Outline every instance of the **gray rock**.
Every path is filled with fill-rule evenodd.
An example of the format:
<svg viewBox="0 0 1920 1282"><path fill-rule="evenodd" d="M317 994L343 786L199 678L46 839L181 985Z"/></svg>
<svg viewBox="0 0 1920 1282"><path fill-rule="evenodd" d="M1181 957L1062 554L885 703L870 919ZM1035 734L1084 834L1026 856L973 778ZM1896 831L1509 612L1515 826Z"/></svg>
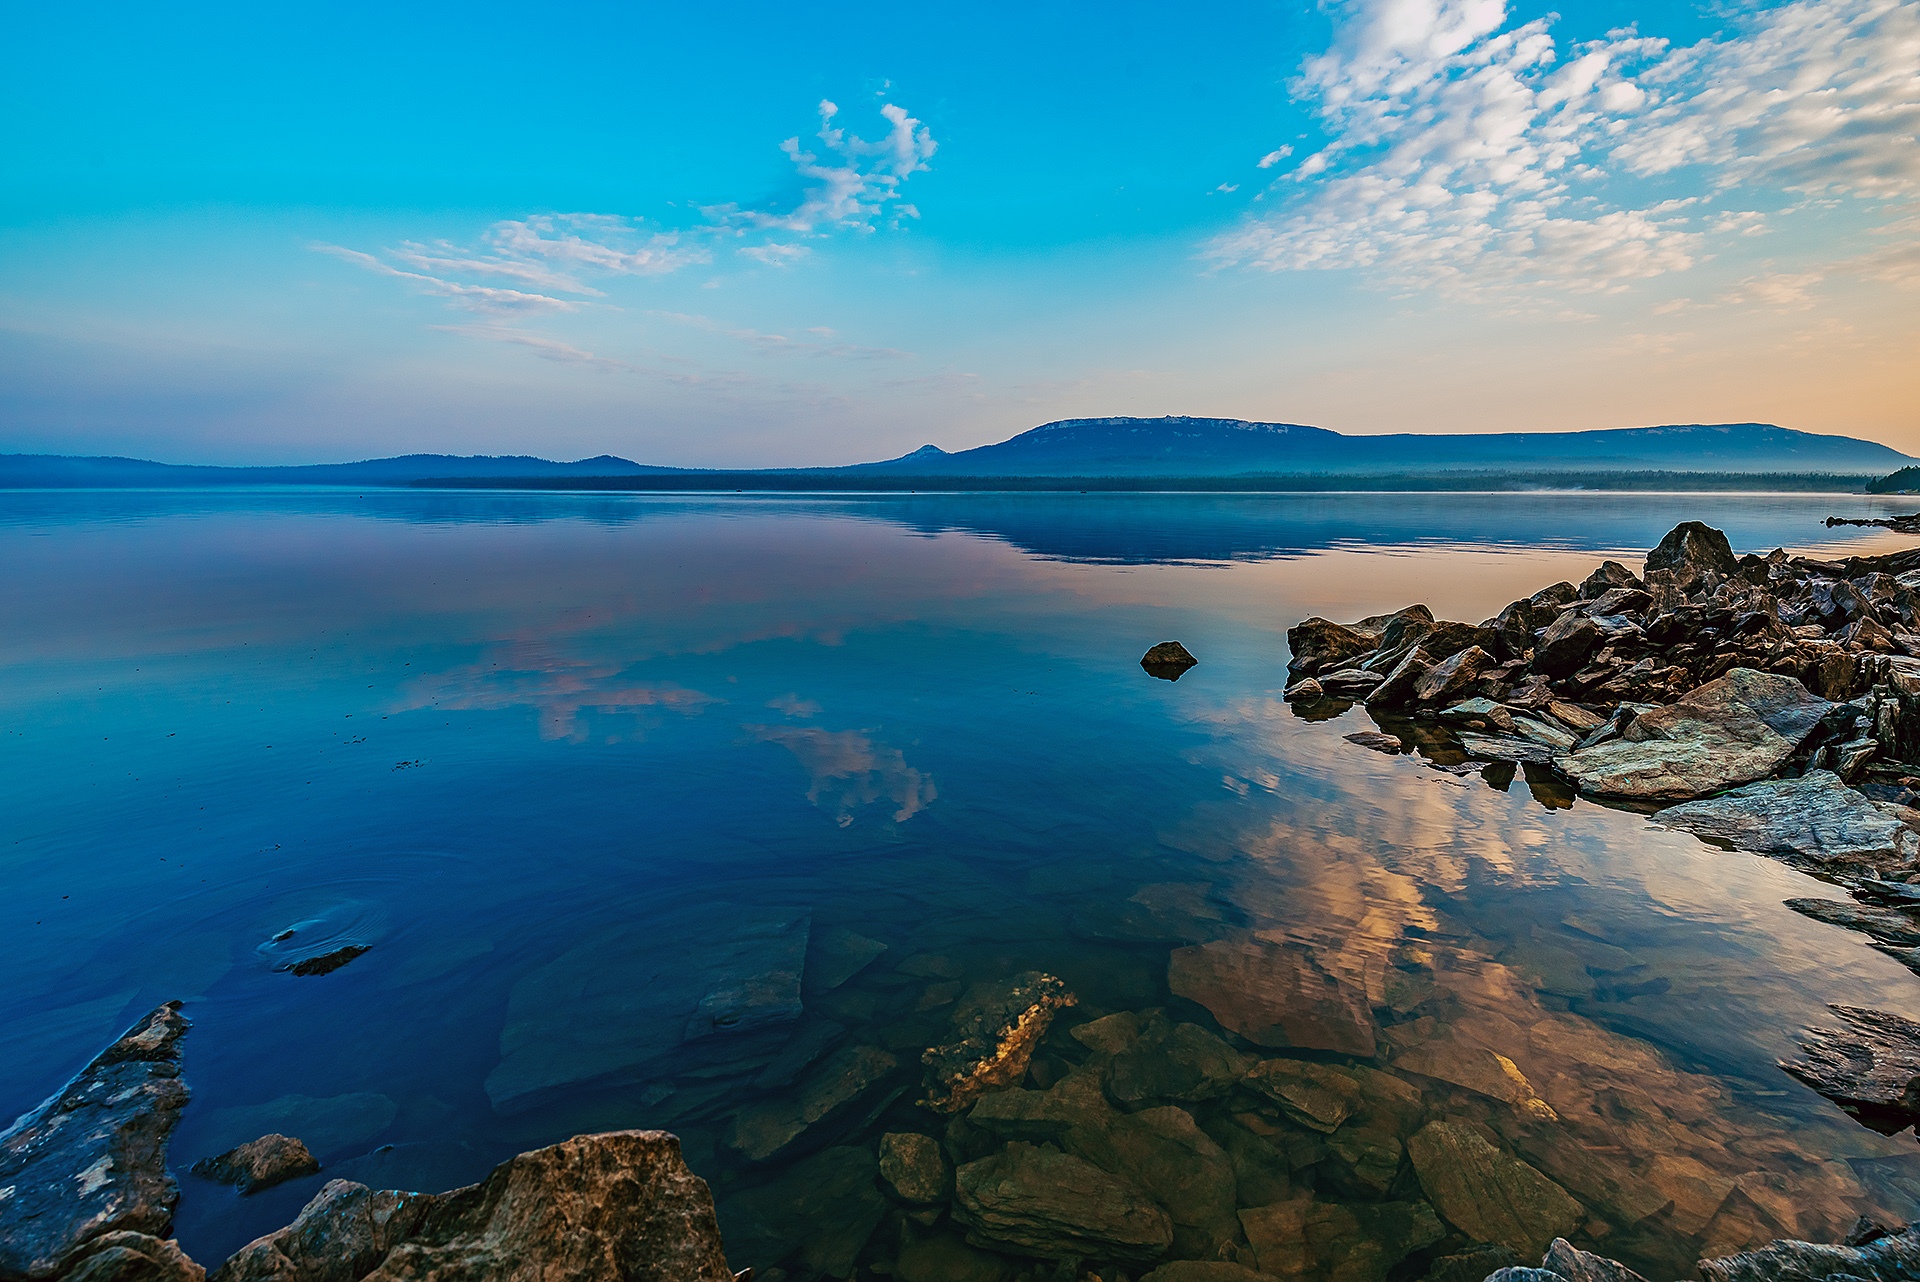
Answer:
<svg viewBox="0 0 1920 1282"><path fill-rule="evenodd" d="M752 1104L738 1112L724 1142L750 1161L765 1161L800 1145L820 1143L869 1103L894 1074L899 1062L892 1054L878 1047L858 1045L842 1048L809 1073L793 1095Z"/></svg>
<svg viewBox="0 0 1920 1282"><path fill-rule="evenodd" d="M1435 1121L1424 1127L1408 1141L1408 1150L1423 1189L1442 1216L1474 1240L1504 1244L1525 1259L1541 1256L1551 1241L1573 1231L1584 1219L1583 1207L1556 1184L1530 1166L1501 1152L1474 1130L1464 1125Z"/></svg>
<svg viewBox="0 0 1920 1282"><path fill-rule="evenodd" d="M1168 978L1171 991L1206 1008L1225 1027L1261 1047L1330 1050L1368 1059L1374 1054L1376 1026L1362 994L1349 991L1315 962L1309 951L1256 941L1220 941L1175 950L1170 956Z"/></svg>
<svg viewBox="0 0 1920 1282"><path fill-rule="evenodd" d="M1580 598L1590 600L1604 597L1608 592L1624 590L1636 590L1643 586L1640 579L1618 561L1606 560L1582 584L1579 591Z"/></svg>
<svg viewBox="0 0 1920 1282"><path fill-rule="evenodd" d="M156 1008L85 1067L64 1088L0 1133L0 1187L8 1192L0 1207L0 1278L45 1279L61 1274L91 1240L122 1231L164 1240L170 1228L179 1190L166 1165L166 1145L189 1095L180 1077L180 1041L190 1026L176 1001Z"/></svg>
<svg viewBox="0 0 1920 1282"><path fill-rule="evenodd" d="M1848 1280L1852 1282L1909 1282L1920 1275L1920 1231L1910 1229L1857 1247L1779 1240L1756 1250L1699 1262L1698 1269L1705 1282L1817 1282L1822 1279Z"/></svg>
<svg viewBox="0 0 1920 1282"><path fill-rule="evenodd" d="M1137 1189L1073 1154L1048 1152L1017 1141L1002 1152L958 1168L953 1218L967 1230L968 1241L974 1245L1056 1259L1150 1262L1166 1254L1173 1242L1173 1224L1167 1213Z"/></svg>
<svg viewBox="0 0 1920 1282"><path fill-rule="evenodd" d="M1140 661L1141 667L1152 676L1169 681L1176 681L1198 663L1193 655L1178 641L1166 641L1150 647Z"/></svg>
<svg viewBox="0 0 1920 1282"><path fill-rule="evenodd" d="M1890 1135L1920 1120L1920 1022L1886 1012L1836 1004L1831 1007L1847 1023L1846 1029L1811 1028L1800 1038L1804 1059L1781 1064L1787 1072L1831 1100L1871 1129Z"/></svg>
<svg viewBox="0 0 1920 1282"><path fill-rule="evenodd" d="M174 1240L163 1241L150 1235L128 1231L115 1231L90 1239L62 1277L62 1282L203 1282L206 1270L185 1255Z"/></svg>
<svg viewBox="0 0 1920 1282"><path fill-rule="evenodd" d="M300 1140L275 1133L266 1135L217 1155L199 1160L190 1168L192 1173L217 1182L233 1185L244 1195L294 1179L318 1173L321 1165Z"/></svg>
<svg viewBox="0 0 1920 1282"><path fill-rule="evenodd" d="M1687 521L1672 529L1646 557L1645 570L1649 575L1661 571L1672 573L1685 589L1702 582L1709 571L1723 579L1731 578L1739 573L1739 564L1724 533L1700 522Z"/></svg>
<svg viewBox="0 0 1920 1282"><path fill-rule="evenodd" d="M1568 608L1548 626L1535 645L1531 667L1532 671L1550 677L1565 677L1581 668L1602 643L1605 635L1601 625L1576 609Z"/></svg>
<svg viewBox="0 0 1920 1282"><path fill-rule="evenodd" d="M1381 683L1386 678L1384 673L1356 668L1348 668L1322 675L1317 679L1325 692L1346 697L1362 695Z"/></svg>
<svg viewBox="0 0 1920 1282"><path fill-rule="evenodd" d="M1802 741L1820 725L1833 706L1790 677L1738 668L1698 688L1674 704L1637 715L1617 739L1573 752L1561 767L1585 791L1600 795L1653 799L1686 799L1764 778L1785 763Z"/></svg>
<svg viewBox="0 0 1920 1282"><path fill-rule="evenodd" d="M1797 857L1817 865L1855 865L1909 858L1920 852L1920 833L1840 781L1832 772L1816 769L1797 779L1770 780L1749 784L1717 797L1665 808L1654 815L1655 822L1757 853Z"/></svg>
<svg viewBox="0 0 1920 1282"><path fill-rule="evenodd" d="M1648 1282L1640 1274L1618 1262L1574 1247L1563 1238L1554 1238L1543 1260L1542 1268L1570 1282Z"/></svg>
<svg viewBox="0 0 1920 1282"><path fill-rule="evenodd" d="M1399 737L1381 732L1362 731L1348 734L1343 736L1346 740L1364 748L1390 755L1400 755L1406 746Z"/></svg>
<svg viewBox="0 0 1920 1282"><path fill-rule="evenodd" d="M457 1282L564 1277L581 1282L732 1282L707 1186L684 1167L677 1138L662 1132L626 1131L579 1137L508 1160L479 1184L437 1195L372 1190L340 1179L328 1183L291 1225L242 1248L213 1275L220 1282Z"/></svg>
<svg viewBox="0 0 1920 1282"><path fill-rule="evenodd" d="M1287 642L1291 656L1288 666L1290 677L1314 676L1322 671L1345 666L1348 659L1356 659L1374 650L1379 644L1381 634L1338 624L1316 616L1305 620L1287 630Z"/></svg>
<svg viewBox="0 0 1920 1282"><path fill-rule="evenodd" d="M882 1136L879 1143L878 1168L881 1180L900 1200L917 1206L945 1202L951 1195L952 1175L939 1142L930 1136L913 1132L890 1132Z"/></svg>
<svg viewBox="0 0 1920 1282"><path fill-rule="evenodd" d="M1282 699L1289 702L1312 702L1324 698L1326 693L1320 682L1310 677L1290 684L1283 690Z"/></svg>
<svg viewBox="0 0 1920 1282"><path fill-rule="evenodd" d="M958 1002L953 1015L953 1038L923 1053L928 1094L923 1104L940 1112L958 1112L991 1090L1017 1082L1025 1074L1035 1046L1047 1033L1057 1012L1076 1004L1077 999L1057 977L1030 970L1006 980L974 984Z"/></svg>
<svg viewBox="0 0 1920 1282"><path fill-rule="evenodd" d="M1414 702L1431 705L1450 703L1467 693L1490 671L1498 665L1498 661L1478 645L1471 645L1430 668L1413 684Z"/></svg>
<svg viewBox="0 0 1920 1282"><path fill-rule="evenodd" d="M1521 737L1560 752L1571 751L1577 745L1578 737L1569 731L1541 719L1515 714L1511 719L1514 729Z"/></svg>
<svg viewBox="0 0 1920 1282"><path fill-rule="evenodd" d="M1920 923L1907 914L1894 909L1826 899L1800 898L1785 901L1785 906L1804 915L1826 923L1862 932L1883 943L1904 947L1920 946Z"/></svg>
<svg viewBox="0 0 1920 1282"><path fill-rule="evenodd" d="M1365 697L1367 707L1389 709L1405 706L1413 700L1416 685L1432 666L1433 661L1425 649L1417 644L1391 669L1386 679Z"/></svg>
<svg viewBox="0 0 1920 1282"><path fill-rule="evenodd" d="M1551 765L1567 756L1565 751L1542 743L1510 737L1462 733L1459 737L1462 748L1469 756L1479 760L1526 762Z"/></svg>

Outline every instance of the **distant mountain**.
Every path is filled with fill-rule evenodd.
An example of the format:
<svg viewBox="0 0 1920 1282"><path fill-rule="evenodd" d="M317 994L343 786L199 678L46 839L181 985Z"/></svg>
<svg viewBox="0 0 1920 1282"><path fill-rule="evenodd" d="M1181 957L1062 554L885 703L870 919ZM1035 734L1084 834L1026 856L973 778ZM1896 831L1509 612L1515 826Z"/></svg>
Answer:
<svg viewBox="0 0 1920 1282"><path fill-rule="evenodd" d="M903 457L847 470L926 475L1043 476L1413 475L1458 472L1577 472L1624 471L1883 474L1913 460L1885 446L1846 437L1813 434L1766 424L1681 425L1555 433L1349 435L1310 426L1225 419L1170 417L1070 419L1039 426L1001 443L950 453L928 446Z"/></svg>
<svg viewBox="0 0 1920 1282"><path fill-rule="evenodd" d="M1877 477L1920 461L1873 442L1759 424L1681 425L1555 433L1349 435L1309 426L1208 417L1070 419L1049 423L996 444L951 453L930 444L894 460L840 467L739 470L705 470L650 466L607 455L564 463L524 456L411 455L338 464L262 467L172 465L127 458L0 454L0 488L179 487L246 485L316 485L363 486L529 484L545 488L808 488L910 488L914 477L960 487L959 477L1031 482L1036 478L1096 479L1307 478L1309 487L1341 487L1325 478L1374 478L1372 488L1422 488L1413 482L1474 475L1509 486L1533 478L1594 486L1641 474L1730 476L1769 474L1778 485L1820 476Z"/></svg>
<svg viewBox="0 0 1920 1282"><path fill-rule="evenodd" d="M609 454L571 462L557 462L530 456L466 456L415 454L345 463L292 466L238 467L169 464L110 456L0 455L0 488L94 488L197 487L215 485L404 485L428 479L467 479L637 475L681 471L642 465Z"/></svg>

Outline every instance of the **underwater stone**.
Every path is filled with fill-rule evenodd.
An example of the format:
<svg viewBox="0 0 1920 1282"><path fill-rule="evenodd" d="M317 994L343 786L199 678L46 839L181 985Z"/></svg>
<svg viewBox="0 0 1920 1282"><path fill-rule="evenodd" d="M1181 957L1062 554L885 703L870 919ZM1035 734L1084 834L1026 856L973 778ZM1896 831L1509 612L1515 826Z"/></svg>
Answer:
<svg viewBox="0 0 1920 1282"><path fill-rule="evenodd" d="M1562 1189L1532 1167L1501 1152L1468 1126L1433 1121L1412 1137L1407 1146L1422 1187L1442 1216L1475 1240L1505 1245L1526 1259L1541 1256L1551 1240L1574 1230L1584 1219L1584 1208Z"/></svg>
<svg viewBox="0 0 1920 1282"><path fill-rule="evenodd" d="M304 1143L298 1139L275 1133L266 1135L218 1155L200 1159L189 1169L195 1174L214 1181L235 1186L243 1196L296 1178L318 1173L321 1166Z"/></svg>
<svg viewBox="0 0 1920 1282"><path fill-rule="evenodd" d="M1017 1141L999 1154L963 1165L956 1173L955 1220L968 1230L968 1240L975 1245L1058 1259L1094 1259L1148 1262L1163 1256L1173 1244L1173 1225L1167 1213L1135 1188L1072 1154L1048 1152Z"/></svg>
<svg viewBox="0 0 1920 1282"><path fill-rule="evenodd" d="M1363 1058L1375 1054L1375 1024L1363 1001L1324 971L1306 951L1257 941L1237 942L1220 941L1176 950L1170 955L1168 981L1171 991L1206 1008L1225 1027L1261 1047L1330 1050Z"/></svg>
<svg viewBox="0 0 1920 1282"><path fill-rule="evenodd" d="M1057 1012L1078 1002L1060 979L1037 971L1027 971L1008 980L974 985L961 999L953 1015L954 1039L928 1049L923 1055L928 1093L924 1105L940 1112L958 1112L995 1087L1011 1085L1024 1076L1035 1046L1048 1030Z"/></svg>

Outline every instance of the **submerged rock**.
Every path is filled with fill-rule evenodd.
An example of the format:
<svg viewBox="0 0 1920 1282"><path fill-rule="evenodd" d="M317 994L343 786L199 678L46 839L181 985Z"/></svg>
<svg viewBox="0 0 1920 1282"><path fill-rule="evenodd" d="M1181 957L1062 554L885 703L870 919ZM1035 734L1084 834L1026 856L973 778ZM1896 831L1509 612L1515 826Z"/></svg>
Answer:
<svg viewBox="0 0 1920 1282"><path fill-rule="evenodd" d="M1196 1125L1190 1113L1171 1105L1112 1117L1106 1125L1075 1127L1064 1136L1066 1150L1144 1192L1149 1199L1167 1212L1174 1226L1174 1253L1184 1256L1212 1256L1241 1237L1234 1209L1238 1200L1237 1180L1231 1160L1219 1145Z"/></svg>
<svg viewBox="0 0 1920 1282"><path fill-rule="evenodd" d="M1810 1028L1800 1039L1805 1058L1780 1065L1791 1075L1818 1091L1869 1128L1889 1135L1920 1121L1920 1022L1886 1012L1835 1004L1831 1008L1846 1021L1846 1029Z"/></svg>
<svg viewBox="0 0 1920 1282"><path fill-rule="evenodd" d="M340 1179L330 1182L290 1226L243 1247L213 1275L220 1282L340 1282L374 1275L381 1282L466 1282L473 1279L564 1278L585 1282L731 1282L707 1185L684 1167L677 1138L663 1132L627 1131L580 1137L509 1159L479 1184L437 1195L372 1190Z"/></svg>
<svg viewBox="0 0 1920 1282"><path fill-rule="evenodd" d="M1172 1024L1157 1010L1137 1025L1137 1033L1114 1050L1107 1086L1115 1101L1135 1106L1151 1099L1192 1102L1220 1097L1245 1075L1251 1061L1212 1033L1192 1023Z"/></svg>
<svg viewBox="0 0 1920 1282"><path fill-rule="evenodd" d="M1261 1047L1329 1050L1369 1058L1375 1053L1375 1024L1362 996L1346 989L1321 968L1305 950L1255 941L1241 942L1219 941L1175 950L1170 956L1168 981L1171 991L1208 1009L1223 1026Z"/></svg>
<svg viewBox="0 0 1920 1282"><path fill-rule="evenodd" d="M318 1173L321 1166L301 1140L275 1133L266 1135L218 1155L201 1159L192 1165L191 1172L217 1182L233 1185L244 1195L296 1178Z"/></svg>
<svg viewBox="0 0 1920 1282"><path fill-rule="evenodd" d="M1391 1271L1412 1253L1440 1241L1446 1232L1431 1207L1421 1201L1343 1205L1302 1198L1242 1211L1240 1216L1263 1273L1290 1278L1317 1276L1329 1282L1384 1282Z"/></svg>
<svg viewBox="0 0 1920 1282"><path fill-rule="evenodd" d="M1130 1185L1071 1154L1046 1151L1018 1141L1001 1153L961 1166L956 1173L955 1220L967 1230L968 1241L974 1245L1056 1259L1149 1262L1165 1255L1173 1244L1173 1225L1168 1213Z"/></svg>
<svg viewBox="0 0 1920 1282"><path fill-rule="evenodd" d="M927 1135L911 1132L892 1132L883 1135L879 1143L878 1168L880 1177L890 1191L901 1200L910 1204L923 1205L945 1202L952 1192L952 1174L938 1141Z"/></svg>
<svg viewBox="0 0 1920 1282"><path fill-rule="evenodd" d="M1391 755L1397 755L1403 752L1405 747L1404 743L1399 737L1381 732L1366 731L1353 733L1343 736L1346 740L1359 746Z"/></svg>
<svg viewBox="0 0 1920 1282"><path fill-rule="evenodd" d="M1008 980L975 985L960 1000L953 1015L954 1039L924 1052L928 1094L923 1104L940 1112L959 1112L991 1089L1016 1083L1027 1069L1035 1046L1048 1030L1057 1012L1076 1003L1077 999L1057 977L1030 970Z"/></svg>
<svg viewBox="0 0 1920 1282"><path fill-rule="evenodd" d="M853 1275L854 1265L890 1207L877 1185L875 1156L863 1148L835 1146L791 1166L772 1182L731 1196L725 1206L728 1219L728 1249L735 1259L770 1272L778 1265L792 1265L804 1276L846 1278Z"/></svg>
<svg viewBox="0 0 1920 1282"><path fill-rule="evenodd" d="M1476 1241L1499 1243L1528 1259L1541 1255L1552 1240L1573 1231L1584 1219L1583 1207L1556 1184L1530 1166L1501 1152L1469 1126L1437 1121L1424 1126L1406 1144L1422 1187L1442 1216Z"/></svg>
<svg viewBox="0 0 1920 1282"><path fill-rule="evenodd" d="M1176 681L1198 663L1193 655L1178 641L1167 641L1155 645L1148 649L1140 662L1142 668L1154 677L1170 681Z"/></svg>
<svg viewBox="0 0 1920 1282"><path fill-rule="evenodd" d="M1330 1135L1360 1108L1362 1101L1361 1083L1354 1076L1331 1066L1301 1060L1273 1059L1261 1062L1248 1074L1247 1084L1273 1100L1291 1118L1310 1129Z"/></svg>
<svg viewBox="0 0 1920 1282"><path fill-rule="evenodd" d="M1600 795L1652 799L1687 799L1766 777L1781 766L1820 724L1834 706L1791 677L1738 668L1698 688L1677 702L1636 716L1619 738L1572 752L1561 766L1584 791Z"/></svg>
<svg viewBox="0 0 1920 1282"><path fill-rule="evenodd" d="M724 1142L750 1161L765 1161L799 1145L816 1147L857 1114L892 1077L899 1064L893 1055L877 1046L856 1045L842 1048L807 1075L793 1095L753 1104L738 1112Z"/></svg>
<svg viewBox="0 0 1920 1282"><path fill-rule="evenodd" d="M166 1165L166 1145L189 1095L180 1077L180 1041L190 1026L176 1001L157 1007L91 1062L62 1089L0 1134L0 1187L7 1191L0 1205L0 1278L47 1279L63 1273L92 1241L123 1232L158 1241L169 1232L179 1190ZM115 1256L89 1265L102 1280L101 1270L132 1267L137 1260ZM122 1243L121 1248L144 1260L165 1247L139 1248Z"/></svg>
<svg viewBox="0 0 1920 1282"><path fill-rule="evenodd" d="M1909 859L1920 853L1920 832L1848 786L1829 770L1814 770L1801 777L1752 783L1720 796L1669 807L1654 814L1655 822L1761 854L1794 856L1822 866Z"/></svg>

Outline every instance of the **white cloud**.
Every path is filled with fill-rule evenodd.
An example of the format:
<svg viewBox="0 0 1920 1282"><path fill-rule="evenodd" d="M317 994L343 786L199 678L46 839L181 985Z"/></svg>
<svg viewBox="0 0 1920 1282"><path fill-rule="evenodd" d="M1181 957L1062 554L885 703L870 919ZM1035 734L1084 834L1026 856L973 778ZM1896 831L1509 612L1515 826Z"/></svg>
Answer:
<svg viewBox="0 0 1920 1282"><path fill-rule="evenodd" d="M1260 169L1270 169L1286 158L1292 155L1294 150L1291 144L1287 144L1265 154L1256 163L1256 167Z"/></svg>
<svg viewBox="0 0 1920 1282"><path fill-rule="evenodd" d="M406 281L422 292L446 298L455 305L467 310L483 314L522 314L578 310L578 302L523 291L458 283L421 273L404 271L363 252L329 244L316 244L312 248L373 272Z"/></svg>
<svg viewBox="0 0 1920 1282"><path fill-rule="evenodd" d="M833 125L840 107L824 99L819 105L820 128L817 134L825 155L804 149L798 136L780 144L806 185L799 203L788 210L752 210L733 205L718 206L704 211L716 222L740 227L808 235L834 228L869 231L890 206L896 217L919 217L916 207L897 203L899 189L912 173L924 171L938 146L927 127L895 104L885 104L880 111L891 127L884 137L870 142Z"/></svg>
<svg viewBox="0 0 1920 1282"><path fill-rule="evenodd" d="M1336 19L1333 47L1304 62L1292 90L1316 105L1328 141L1275 186L1284 207L1245 223L1204 248L1217 261L1268 270L1357 269L1390 283L1479 291L1535 281L1579 291L1617 290L1633 280L1687 269L1710 253L1713 238L1760 234L1767 226L1758 211L1711 208L1744 183L1871 195L1909 193L1920 175L1920 0L1804 0L1750 12L1733 35L1679 50L1628 29L1562 49L1545 18L1509 27L1505 0L1329 0ZM1703 171L1686 199L1644 203L1613 195L1613 177L1653 178L1691 165Z"/></svg>
<svg viewBox="0 0 1920 1282"><path fill-rule="evenodd" d="M785 267L809 255L812 251L808 247L790 243L768 242L764 244L739 247L738 253L769 266Z"/></svg>
<svg viewBox="0 0 1920 1282"><path fill-rule="evenodd" d="M488 325L470 325L466 326L438 325L429 328L439 331L526 347L542 358L558 363L625 372L644 372L641 367L628 362L600 356L563 342L523 331Z"/></svg>
<svg viewBox="0 0 1920 1282"><path fill-rule="evenodd" d="M742 327L731 327L704 315L652 310L649 315L683 327L719 334L750 345L764 352L783 353L862 360L910 359L913 354L899 349L870 347L847 343L808 341ZM835 337L835 331L828 327L808 327L805 332L827 338Z"/></svg>
<svg viewBox="0 0 1920 1282"><path fill-rule="evenodd" d="M1803 273L1765 273L1748 278L1724 296L1721 301L1737 305L1746 305L1782 311L1798 311L1811 307L1814 301L1809 294L1810 289L1825 279L1819 272Z"/></svg>

